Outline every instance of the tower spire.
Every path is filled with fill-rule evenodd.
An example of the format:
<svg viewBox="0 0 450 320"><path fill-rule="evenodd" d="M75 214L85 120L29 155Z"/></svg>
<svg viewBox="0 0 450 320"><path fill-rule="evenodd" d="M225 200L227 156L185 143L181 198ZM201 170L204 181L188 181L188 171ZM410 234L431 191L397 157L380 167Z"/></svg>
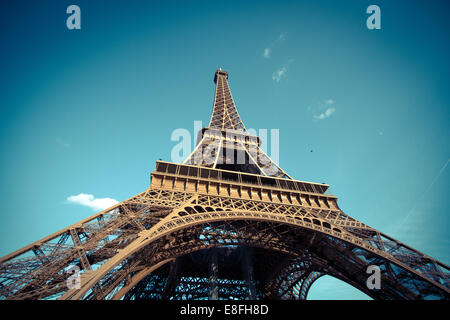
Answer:
<svg viewBox="0 0 450 320"><path fill-rule="evenodd" d="M223 130L228 129L245 131L245 127L237 111L228 83L228 72L224 71L220 66L214 76L214 81L216 85L212 116L209 125L210 128L215 128Z"/></svg>

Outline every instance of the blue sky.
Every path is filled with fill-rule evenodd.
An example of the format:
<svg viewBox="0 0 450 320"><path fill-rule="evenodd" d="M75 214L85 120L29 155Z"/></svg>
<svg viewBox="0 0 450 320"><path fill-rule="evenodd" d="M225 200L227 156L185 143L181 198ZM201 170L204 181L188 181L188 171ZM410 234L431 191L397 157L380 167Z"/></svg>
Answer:
<svg viewBox="0 0 450 320"><path fill-rule="evenodd" d="M202 120L205 126L210 118L214 92L213 73L219 66L228 71L231 90L242 119L247 128L280 130L280 166L295 179L328 183L345 213L445 263L450 265L448 201L449 173L449 73L449 1L225 1L218 3L211 1L40 1L7 0L0 3L0 179L0 201L2 208L0 219L0 256L4 255L95 213L94 208L68 202L68 197L83 193L99 199L109 198L121 201L146 189L157 159L170 160L171 149L177 144L169 139L176 128L193 129L193 120ZM323 277L311 290L309 298L362 298L366 297L344 284ZM81 30L67 30L66 9L72 3L81 7ZM375 3L381 8L381 30L368 30L366 8ZM86 204L92 204L92 198L84 198Z"/></svg>

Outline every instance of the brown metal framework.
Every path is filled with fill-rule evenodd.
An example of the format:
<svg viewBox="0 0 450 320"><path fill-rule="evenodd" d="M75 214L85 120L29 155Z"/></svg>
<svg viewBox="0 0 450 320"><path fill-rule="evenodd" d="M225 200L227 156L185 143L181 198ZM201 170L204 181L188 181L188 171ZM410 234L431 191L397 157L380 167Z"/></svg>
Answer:
<svg viewBox="0 0 450 320"><path fill-rule="evenodd" d="M227 82L228 73L220 69L215 74L216 89L210 127L202 129L196 148L182 165L158 160L151 176L151 184L146 191L27 246L0 259L0 299L305 299L312 283L323 274L331 275L348 283L376 299L449 299L449 267L346 215L338 206L336 196L327 193L328 185L294 180L269 158L260 148L259 138L248 134L238 114ZM366 285L367 275L366 270L369 265L380 266L382 289L369 289ZM69 289L67 282L71 265L80 268L81 287Z"/></svg>

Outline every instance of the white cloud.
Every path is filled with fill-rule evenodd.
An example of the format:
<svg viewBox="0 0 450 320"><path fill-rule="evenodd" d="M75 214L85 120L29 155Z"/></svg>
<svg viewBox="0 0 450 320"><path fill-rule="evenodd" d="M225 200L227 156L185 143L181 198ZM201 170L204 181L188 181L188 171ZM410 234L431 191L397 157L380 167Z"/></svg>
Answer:
<svg viewBox="0 0 450 320"><path fill-rule="evenodd" d="M96 198L91 194L79 193L81 194L69 196L66 200L70 203L73 203L89 207L95 211L101 211L110 207L120 202L116 200L111 198Z"/></svg>
<svg viewBox="0 0 450 320"><path fill-rule="evenodd" d="M277 82L280 82L282 78L285 78L286 76L287 71L287 67L284 66L280 68L272 74L272 79Z"/></svg>
<svg viewBox="0 0 450 320"><path fill-rule="evenodd" d="M59 138L57 138L56 141L60 146L65 147L66 147L66 148L71 146L70 144L66 142Z"/></svg>
<svg viewBox="0 0 450 320"><path fill-rule="evenodd" d="M286 34L285 33L281 33L278 37L278 38L273 41L269 46L264 49L262 56L267 59L269 59L271 55L272 49L276 44L285 40L286 36Z"/></svg>
<svg viewBox="0 0 450 320"><path fill-rule="evenodd" d="M331 99L328 99L323 102L319 103L315 106L311 107L310 105L309 109L313 112L313 117L318 120L322 120L328 118L333 114L336 112L336 108L334 107L335 101Z"/></svg>
<svg viewBox="0 0 450 320"><path fill-rule="evenodd" d="M325 119L329 117L334 113L335 113L336 109L333 107L329 107L331 108L328 108L323 112L317 115L314 115L314 118L320 120Z"/></svg>

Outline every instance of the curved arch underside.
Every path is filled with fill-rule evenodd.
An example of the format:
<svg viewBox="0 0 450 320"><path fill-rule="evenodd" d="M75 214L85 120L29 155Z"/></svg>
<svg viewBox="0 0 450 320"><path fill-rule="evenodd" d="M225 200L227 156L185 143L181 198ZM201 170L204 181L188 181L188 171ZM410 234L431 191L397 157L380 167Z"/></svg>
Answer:
<svg viewBox="0 0 450 320"><path fill-rule="evenodd" d="M307 207L250 201L245 202L227 197L212 197L172 191L150 189L145 192L4 258L0 263L0 295L5 299L140 299L144 298L167 299L234 298L305 299L310 286L320 276L326 274L339 278L375 299L449 299L448 290L439 277L428 277L399 255L393 255L371 241L380 234L368 228L345 227L330 220L319 210ZM366 287L367 271L369 265L379 266L381 271L381 290L371 290ZM73 264L81 268L81 287L68 289L66 269ZM217 267L214 285L210 284L211 264ZM215 287L219 289L215 293L210 289Z"/></svg>
<svg viewBox="0 0 450 320"><path fill-rule="evenodd" d="M266 270L259 270L256 265L255 285L259 293L255 298L262 297L272 299L295 299L306 298L308 288L306 280L303 295L296 294L296 288L313 273L328 274L340 279L364 292L375 299L414 299L427 298L421 295L425 287L435 298L444 294L412 273L373 253L328 235L306 229L277 222L267 221L237 220L233 219L194 224L168 234L134 252L112 269L98 282L102 290L95 290L94 286L84 295L76 298L89 299L117 299L116 292L126 285L126 274L135 285L140 284L133 280L133 273L129 271L140 267L132 264L137 261L145 262L147 257L153 257L144 265L147 269L167 261L174 263L181 257L197 252L218 247L225 248L234 248L249 247L262 249L256 261L274 262L261 266ZM177 270L183 287L190 295L183 294L182 288L172 296L169 292L177 289L163 286L166 294L159 296L155 293L140 298L193 299L208 298L207 294L201 292L196 295L192 295L192 286L210 287L207 279L211 276L205 269L202 274L189 274L193 270L197 270L191 266L183 270L188 272L184 276ZM369 290L366 285L368 265L378 265L382 271L383 290ZM157 273L150 276L156 287L168 282L169 276L165 277ZM224 278L219 280L221 289L237 279ZM244 298L245 294L241 292L235 294L218 298ZM236 275L239 281L235 284L244 286L244 277ZM131 298L131 294L123 296ZM136 287L128 285L130 289ZM279 254L274 256L274 252Z"/></svg>

